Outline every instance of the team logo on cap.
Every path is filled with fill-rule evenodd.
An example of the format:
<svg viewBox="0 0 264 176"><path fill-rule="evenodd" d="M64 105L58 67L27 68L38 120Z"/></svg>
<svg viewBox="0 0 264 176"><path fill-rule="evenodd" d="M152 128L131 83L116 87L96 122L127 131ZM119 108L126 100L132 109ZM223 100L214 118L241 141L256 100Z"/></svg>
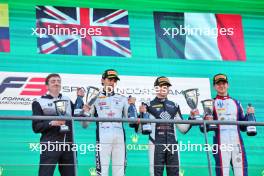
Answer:
<svg viewBox="0 0 264 176"><path fill-rule="evenodd" d="M215 80L224 79L226 80L227 79L225 75L219 75L215 77Z"/></svg>
<svg viewBox="0 0 264 176"><path fill-rule="evenodd" d="M159 78L159 82L169 82L168 78Z"/></svg>
<svg viewBox="0 0 264 176"><path fill-rule="evenodd" d="M117 75L116 71L108 71L107 74L110 75Z"/></svg>

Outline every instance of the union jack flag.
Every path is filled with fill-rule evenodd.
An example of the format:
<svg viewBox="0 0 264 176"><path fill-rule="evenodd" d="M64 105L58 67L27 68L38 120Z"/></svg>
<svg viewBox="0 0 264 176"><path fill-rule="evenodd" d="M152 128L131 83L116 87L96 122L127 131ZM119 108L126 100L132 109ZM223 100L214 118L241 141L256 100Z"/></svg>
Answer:
<svg viewBox="0 0 264 176"><path fill-rule="evenodd" d="M102 9L71 7L38 6L36 8L37 25L38 43L38 52L44 54L55 54L76 55L99 56L108 56L131 57L130 42L128 18L128 12L125 10Z"/></svg>

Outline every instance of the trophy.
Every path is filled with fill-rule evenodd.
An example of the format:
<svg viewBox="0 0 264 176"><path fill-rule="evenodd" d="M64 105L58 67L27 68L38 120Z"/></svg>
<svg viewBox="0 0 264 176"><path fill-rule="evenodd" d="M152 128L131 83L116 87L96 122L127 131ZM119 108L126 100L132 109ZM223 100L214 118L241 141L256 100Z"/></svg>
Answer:
<svg viewBox="0 0 264 176"><path fill-rule="evenodd" d="M203 107L204 113L204 117L208 117L210 119L208 120L213 120L213 112L214 100L212 99L208 99L201 101ZM212 130L217 129L217 126L215 124L211 124L208 126L208 130Z"/></svg>
<svg viewBox="0 0 264 176"><path fill-rule="evenodd" d="M150 123L142 123L142 134L147 135L148 135L152 132L152 128ZM141 115L140 115L142 119L149 119L149 113L147 112L143 112L145 113L141 113ZM142 106L147 106L143 101L142 104L141 102Z"/></svg>
<svg viewBox="0 0 264 176"><path fill-rule="evenodd" d="M82 116L83 114L83 108L82 110L83 106L84 103L83 102L83 97L79 96L78 96L75 103L76 103L75 106L74 112L74 116Z"/></svg>
<svg viewBox="0 0 264 176"><path fill-rule="evenodd" d="M57 115L61 117L64 117L65 116L67 111L68 101L66 100L56 100L58 101L54 101L55 106ZM66 125L61 125L60 128L60 132L62 132L62 133L70 131L68 126Z"/></svg>
<svg viewBox="0 0 264 176"><path fill-rule="evenodd" d="M256 126L247 126L247 135L249 136L253 136L257 135L257 131ZM256 122L256 119L254 113L248 113L248 121L251 122ZM250 103L249 102L248 107L252 107L252 104Z"/></svg>
<svg viewBox="0 0 264 176"><path fill-rule="evenodd" d="M196 88L192 89L188 89L182 92L184 96L189 107L193 110L197 109L198 102L198 98L199 94L198 93L198 89ZM197 120L201 120L203 119L199 116L201 115L196 115L193 117Z"/></svg>
<svg viewBox="0 0 264 176"><path fill-rule="evenodd" d="M95 102L100 93L99 88L94 87L90 86L89 86L87 91L86 98L86 104L90 106L92 106ZM88 112L86 112L85 115L90 117L92 115Z"/></svg>
<svg viewBox="0 0 264 176"><path fill-rule="evenodd" d="M137 109L136 108L135 103L136 99L130 95L128 99L129 106L128 109L128 118L133 119L137 119L138 117ZM135 123L129 123L129 126L132 128L134 128L138 125Z"/></svg>

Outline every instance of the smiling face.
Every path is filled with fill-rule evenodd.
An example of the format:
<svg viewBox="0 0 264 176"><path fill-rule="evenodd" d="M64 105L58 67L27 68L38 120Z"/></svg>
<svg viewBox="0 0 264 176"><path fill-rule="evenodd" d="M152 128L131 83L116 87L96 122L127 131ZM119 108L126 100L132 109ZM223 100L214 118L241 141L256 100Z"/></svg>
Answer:
<svg viewBox="0 0 264 176"><path fill-rule="evenodd" d="M228 83L224 81L222 81L218 82L218 83L214 85L215 90L216 90L218 95L223 96L227 96L228 92L227 92L229 87Z"/></svg>

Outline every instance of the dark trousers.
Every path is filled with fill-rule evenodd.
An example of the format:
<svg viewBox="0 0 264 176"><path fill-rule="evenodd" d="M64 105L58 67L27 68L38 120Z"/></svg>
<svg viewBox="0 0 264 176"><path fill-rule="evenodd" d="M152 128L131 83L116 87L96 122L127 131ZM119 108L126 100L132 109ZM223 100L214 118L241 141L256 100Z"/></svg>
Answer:
<svg viewBox="0 0 264 176"><path fill-rule="evenodd" d="M56 152L46 152L41 154L40 157L39 176L53 176L56 165L58 162L59 173L60 171L61 176L75 176L74 169L74 161L73 152L71 151L66 151L60 152L54 151Z"/></svg>
<svg viewBox="0 0 264 176"><path fill-rule="evenodd" d="M166 168L167 176L179 176L179 162L178 153L176 150L173 154L172 151L171 153L172 149L170 146L170 151L164 151L165 147L162 145L157 145L155 146L154 157L154 175L157 176L163 176L163 171L166 164Z"/></svg>

